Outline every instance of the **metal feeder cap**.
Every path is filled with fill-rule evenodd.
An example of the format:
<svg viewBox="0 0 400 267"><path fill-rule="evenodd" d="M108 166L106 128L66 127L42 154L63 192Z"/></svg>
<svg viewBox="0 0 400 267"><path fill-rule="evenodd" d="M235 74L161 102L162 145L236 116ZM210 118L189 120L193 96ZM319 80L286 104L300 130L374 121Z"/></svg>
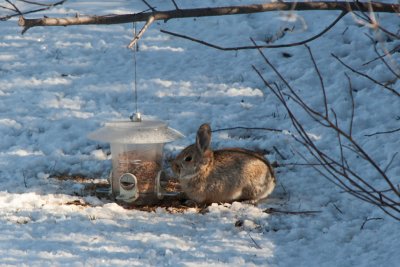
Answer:
<svg viewBox="0 0 400 267"><path fill-rule="evenodd" d="M145 144L168 143L185 136L180 132L167 126L165 122L154 120L143 120L141 121L122 121L106 122L103 127L89 134L88 138L93 140L111 143L132 144Z"/></svg>

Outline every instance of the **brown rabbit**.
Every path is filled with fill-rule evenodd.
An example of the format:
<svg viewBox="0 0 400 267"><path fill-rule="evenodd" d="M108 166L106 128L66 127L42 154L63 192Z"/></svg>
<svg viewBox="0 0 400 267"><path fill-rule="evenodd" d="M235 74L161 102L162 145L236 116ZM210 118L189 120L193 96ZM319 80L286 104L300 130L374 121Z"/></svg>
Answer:
<svg viewBox="0 0 400 267"><path fill-rule="evenodd" d="M210 149L211 135L211 129L208 124L204 124L199 127L196 139L196 143L187 147L177 156L172 165L172 169L179 179L183 190L190 199L198 203L231 202L237 200L246 200L254 202L267 197L273 190L276 184L276 180L273 169L267 160L255 152L238 148L225 149L213 151Z"/></svg>

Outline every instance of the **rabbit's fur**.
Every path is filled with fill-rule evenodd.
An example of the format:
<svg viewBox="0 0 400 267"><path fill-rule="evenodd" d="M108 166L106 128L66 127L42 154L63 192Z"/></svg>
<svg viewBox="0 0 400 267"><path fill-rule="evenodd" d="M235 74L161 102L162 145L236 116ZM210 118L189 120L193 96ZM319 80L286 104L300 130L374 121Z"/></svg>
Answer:
<svg viewBox="0 0 400 267"><path fill-rule="evenodd" d="M177 156L172 165L172 169L179 178L182 189L190 199L198 203L231 202L237 200L246 200L255 202L268 196L273 190L276 184L276 180L273 169L267 160L263 156L248 150L237 148L224 149L213 151L210 148L211 136L211 129L208 124L204 124L199 127L196 139L196 143L187 147Z"/></svg>

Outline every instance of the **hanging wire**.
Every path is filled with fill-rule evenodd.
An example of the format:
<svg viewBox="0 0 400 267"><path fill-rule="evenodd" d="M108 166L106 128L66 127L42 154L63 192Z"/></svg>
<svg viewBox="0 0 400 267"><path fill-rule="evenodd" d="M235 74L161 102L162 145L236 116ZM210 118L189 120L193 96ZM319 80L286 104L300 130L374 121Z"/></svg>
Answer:
<svg viewBox="0 0 400 267"><path fill-rule="evenodd" d="M138 103L137 86L137 68L136 57L136 53L138 46L137 48L137 43L136 43L133 49L134 65L134 82L135 100L135 111L137 114L138 110ZM136 22L133 23L134 29L134 35L135 37L137 32L136 27Z"/></svg>
<svg viewBox="0 0 400 267"><path fill-rule="evenodd" d="M138 111L138 102L137 83L137 62L136 53L138 50L138 43L136 42L133 48L133 53L134 73L134 96L135 112L136 113L132 114L131 119L133 121L141 121L141 115ZM133 34L135 37L137 33L136 26L136 22L133 22Z"/></svg>

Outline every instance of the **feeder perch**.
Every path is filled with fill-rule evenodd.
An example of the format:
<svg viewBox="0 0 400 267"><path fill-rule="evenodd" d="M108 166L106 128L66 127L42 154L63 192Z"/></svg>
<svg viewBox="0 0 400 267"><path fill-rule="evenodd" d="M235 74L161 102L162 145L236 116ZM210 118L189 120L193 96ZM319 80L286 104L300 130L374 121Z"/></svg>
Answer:
<svg viewBox="0 0 400 267"><path fill-rule="evenodd" d="M163 172L163 150L164 144L183 137L181 133L167 126L165 122L153 120L142 120L139 114L130 121L118 121L105 123L105 126L88 135L89 139L110 143L112 160L112 172L110 176L110 184L112 195L118 200L135 205L146 205L153 204L162 199L164 195L170 195L172 194L163 192L160 182L161 177L165 175Z"/></svg>

